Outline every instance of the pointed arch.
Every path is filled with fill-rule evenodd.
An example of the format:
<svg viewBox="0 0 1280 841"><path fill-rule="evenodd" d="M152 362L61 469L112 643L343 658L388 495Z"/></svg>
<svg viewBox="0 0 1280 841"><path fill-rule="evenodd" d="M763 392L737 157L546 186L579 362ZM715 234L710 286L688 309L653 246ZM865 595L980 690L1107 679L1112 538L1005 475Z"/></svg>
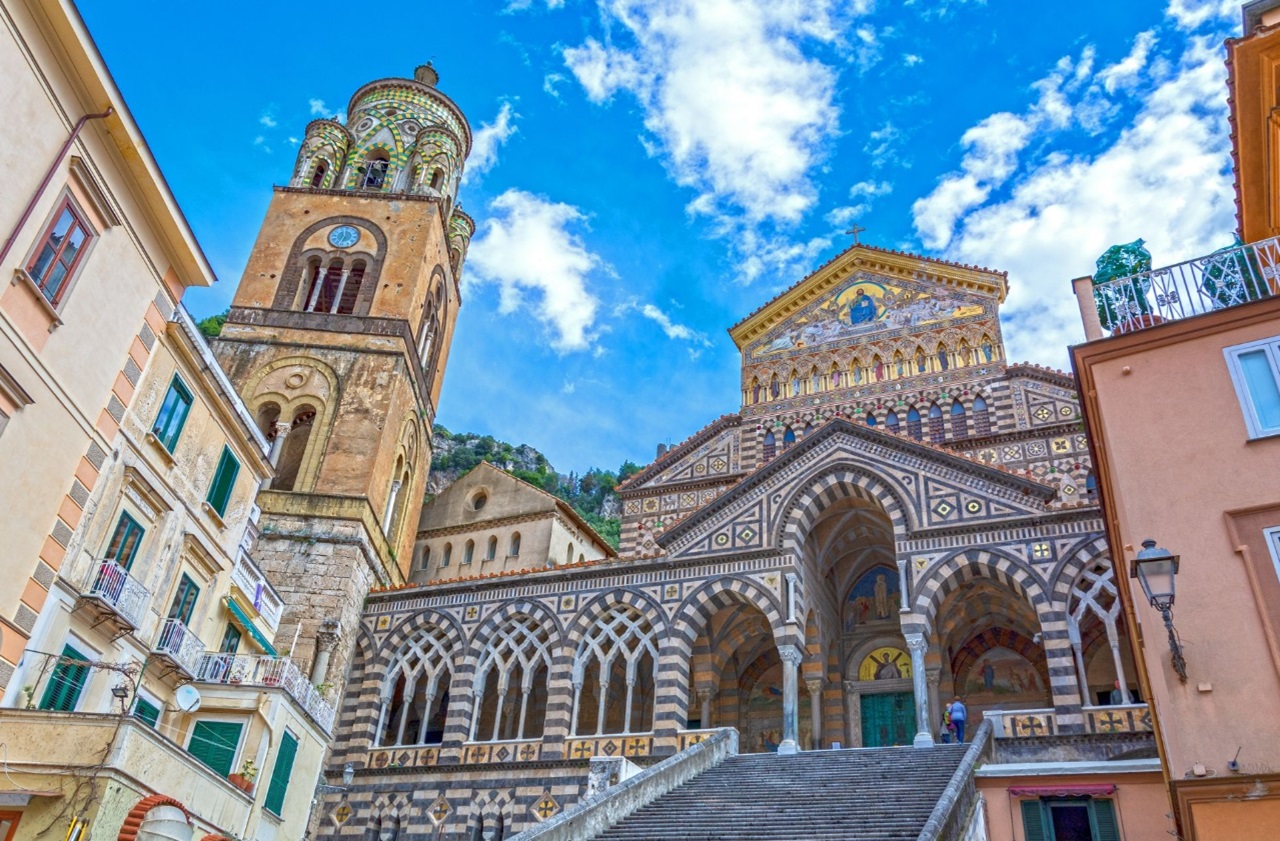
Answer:
<svg viewBox="0 0 1280 841"><path fill-rule="evenodd" d="M945 442L946 438L946 432L944 422L944 417L940 406L935 402L930 405L929 412L929 438L931 443L938 444Z"/></svg>
<svg viewBox="0 0 1280 841"><path fill-rule="evenodd" d="M893 488L881 478L852 465L836 464L815 478L807 485L795 493L779 510L785 512L780 521L776 541L777 548L799 555L806 536L826 508L843 499L850 497L878 503L888 517L895 535L906 536L914 526L910 519L910 508L905 504L901 489Z"/></svg>
<svg viewBox="0 0 1280 841"><path fill-rule="evenodd" d="M992 431L992 426L990 413L987 402L980 394L973 399L973 421L974 435L978 437L984 437L990 435Z"/></svg>
<svg viewBox="0 0 1280 841"><path fill-rule="evenodd" d="M952 438L959 439L967 438L969 433L968 424L964 407L961 401L955 400L952 404L950 412L951 416Z"/></svg>
<svg viewBox="0 0 1280 841"><path fill-rule="evenodd" d="M912 406L908 409L906 416L906 427L908 436L915 440L919 441L923 439L923 428L921 415L916 407Z"/></svg>
<svg viewBox="0 0 1280 841"><path fill-rule="evenodd" d="M965 549L951 555L929 570L915 582L911 604L916 619L932 630L938 609L946 597L974 578L987 578L1009 588L1024 598L1039 618L1049 600L1044 581L1021 560L986 549Z"/></svg>

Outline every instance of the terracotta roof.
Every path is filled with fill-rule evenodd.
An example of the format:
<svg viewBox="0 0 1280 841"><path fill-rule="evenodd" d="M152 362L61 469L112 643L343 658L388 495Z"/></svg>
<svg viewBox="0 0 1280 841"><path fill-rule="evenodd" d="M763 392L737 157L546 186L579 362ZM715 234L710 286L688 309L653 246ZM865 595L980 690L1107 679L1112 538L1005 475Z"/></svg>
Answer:
<svg viewBox="0 0 1280 841"><path fill-rule="evenodd" d="M1035 375L1048 378L1059 378L1066 387L1075 388L1075 379L1073 373L1059 369L1046 367L1030 362L1021 362L1006 365L1006 375L1015 376L1021 373Z"/></svg>
<svg viewBox="0 0 1280 841"><path fill-rule="evenodd" d="M855 249L862 249L891 255L908 257L946 266L1001 276L1007 279L1008 273L980 266L960 263L933 257L858 243L840 252L789 287L777 294L729 328L730 332L753 318L779 299L790 293L804 284L820 272L835 263Z"/></svg>
<svg viewBox="0 0 1280 841"><path fill-rule="evenodd" d="M585 568L618 561L618 557L615 554L607 558L546 567L501 571L444 579L435 579L420 583L407 582L402 584L371 588L370 594L384 593L424 587L440 584L453 584L497 579L549 572L561 572L565 570Z"/></svg>
<svg viewBox="0 0 1280 841"><path fill-rule="evenodd" d="M678 444L670 448L660 457L616 486L617 491L629 490L631 486L650 479L694 448L725 429L740 423L742 419L739 414L728 414L720 416Z"/></svg>

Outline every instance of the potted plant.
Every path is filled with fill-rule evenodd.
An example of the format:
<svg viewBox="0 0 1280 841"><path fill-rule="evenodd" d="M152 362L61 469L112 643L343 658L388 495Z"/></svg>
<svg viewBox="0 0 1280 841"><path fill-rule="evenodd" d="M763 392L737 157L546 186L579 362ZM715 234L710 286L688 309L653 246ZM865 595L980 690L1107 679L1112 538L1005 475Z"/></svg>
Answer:
<svg viewBox="0 0 1280 841"><path fill-rule="evenodd" d="M252 758L246 758L243 763L240 772L229 774L229 781L248 794L252 794L254 786L254 781L258 773L258 770Z"/></svg>

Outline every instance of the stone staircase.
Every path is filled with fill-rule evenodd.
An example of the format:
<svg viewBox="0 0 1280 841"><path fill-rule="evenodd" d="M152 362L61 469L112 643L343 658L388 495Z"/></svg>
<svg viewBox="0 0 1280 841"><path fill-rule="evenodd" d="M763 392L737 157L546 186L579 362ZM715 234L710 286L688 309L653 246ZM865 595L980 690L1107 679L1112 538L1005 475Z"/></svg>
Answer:
<svg viewBox="0 0 1280 841"><path fill-rule="evenodd" d="M968 746L940 745L926 750L909 747L806 752L794 755L752 754L732 756L640 809L595 838L606 841L916 841L947 786L960 765Z"/></svg>

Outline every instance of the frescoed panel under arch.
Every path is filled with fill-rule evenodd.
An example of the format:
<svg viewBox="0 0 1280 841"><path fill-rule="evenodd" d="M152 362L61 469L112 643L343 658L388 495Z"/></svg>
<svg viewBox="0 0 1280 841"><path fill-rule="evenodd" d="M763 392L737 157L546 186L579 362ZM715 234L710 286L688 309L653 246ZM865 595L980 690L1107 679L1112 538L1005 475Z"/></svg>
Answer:
<svg viewBox="0 0 1280 841"><path fill-rule="evenodd" d="M873 650L860 663L858 671L858 680L863 681L906 679L912 676L910 656L900 648L887 646Z"/></svg>
<svg viewBox="0 0 1280 841"><path fill-rule="evenodd" d="M862 575L850 590L845 602L843 614L844 633L853 632L857 626L872 622L894 619L901 605L901 595L897 571L887 566L876 566Z"/></svg>
<svg viewBox="0 0 1280 841"><path fill-rule="evenodd" d="M999 645L982 653L961 678L966 701L971 706L992 706L1000 704L1038 704L1047 701L1048 689L1040 672L1034 664L1021 654Z"/></svg>

